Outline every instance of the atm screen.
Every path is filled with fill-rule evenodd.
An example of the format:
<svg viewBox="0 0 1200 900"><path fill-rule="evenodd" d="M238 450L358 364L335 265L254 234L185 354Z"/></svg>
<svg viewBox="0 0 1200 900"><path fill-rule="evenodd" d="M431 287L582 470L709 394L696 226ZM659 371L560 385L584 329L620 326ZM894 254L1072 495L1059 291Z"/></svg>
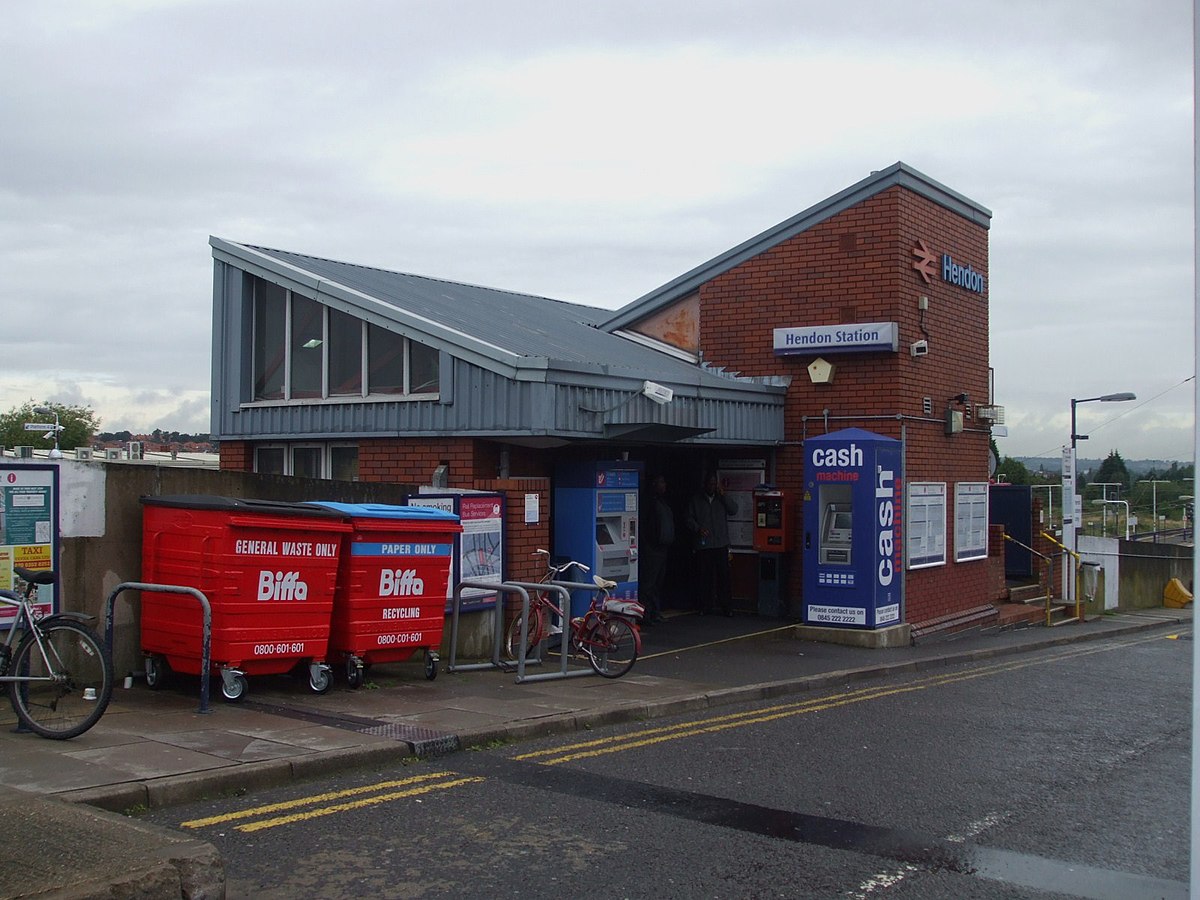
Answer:
<svg viewBox="0 0 1200 900"><path fill-rule="evenodd" d="M851 513L848 511L837 511L833 513L832 530L837 531L851 532L852 527L851 520Z"/></svg>
<svg viewBox="0 0 1200 900"><path fill-rule="evenodd" d="M596 541L599 546L610 546L616 543L610 530L607 523L599 520L596 524Z"/></svg>

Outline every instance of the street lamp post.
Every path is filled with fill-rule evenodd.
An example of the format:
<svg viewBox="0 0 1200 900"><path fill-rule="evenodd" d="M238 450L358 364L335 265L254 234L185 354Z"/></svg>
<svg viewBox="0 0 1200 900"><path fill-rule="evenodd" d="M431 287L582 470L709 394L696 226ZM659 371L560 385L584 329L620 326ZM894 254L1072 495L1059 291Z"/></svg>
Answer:
<svg viewBox="0 0 1200 900"><path fill-rule="evenodd" d="M1171 483L1167 480L1154 480L1148 479L1146 480L1139 480L1138 483L1150 483L1152 486L1152 512L1154 527L1153 540L1156 544L1158 540L1159 522L1157 512L1156 492L1158 483Z"/></svg>
<svg viewBox="0 0 1200 900"><path fill-rule="evenodd" d="M1136 400L1136 395L1131 392L1121 392L1086 398L1071 398L1070 448L1064 448L1063 483L1063 500L1064 542L1073 558L1077 558L1077 547L1076 532L1081 514L1081 501L1075 487L1076 447L1078 440L1086 440L1089 436L1077 434L1076 406L1081 403L1096 402L1120 402ZM1074 599L1074 580L1069 573L1070 566L1065 564L1063 572L1063 597L1068 601ZM1068 515L1067 504L1068 497L1071 498L1071 509Z"/></svg>
<svg viewBox="0 0 1200 900"><path fill-rule="evenodd" d="M1125 537L1127 541L1130 536L1130 509L1128 501L1120 500L1097 499L1093 501L1093 505L1101 505L1107 507L1107 505L1123 505L1125 508Z"/></svg>

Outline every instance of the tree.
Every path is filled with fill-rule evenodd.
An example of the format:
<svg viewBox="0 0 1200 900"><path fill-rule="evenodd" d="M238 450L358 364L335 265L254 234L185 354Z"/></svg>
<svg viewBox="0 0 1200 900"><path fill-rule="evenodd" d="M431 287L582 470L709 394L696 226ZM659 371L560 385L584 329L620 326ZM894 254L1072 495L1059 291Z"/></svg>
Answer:
<svg viewBox="0 0 1200 900"><path fill-rule="evenodd" d="M1120 483L1126 490L1130 487L1131 477L1123 459L1118 451L1112 450L1109 455L1101 464L1092 480L1101 483Z"/></svg>
<svg viewBox="0 0 1200 900"><path fill-rule="evenodd" d="M58 414L59 423L62 428L59 438L59 448L90 447L92 439L98 428L100 421L94 410L85 406L72 406L56 403L36 403L31 400L0 415L0 443L5 447L31 445L44 449L52 449L54 445L53 437L46 439L41 432L24 430L25 423L53 423L54 413L35 412L35 408L49 408Z"/></svg>
<svg viewBox="0 0 1200 900"><path fill-rule="evenodd" d="M998 479L1002 474L1006 483L1017 485L1026 485L1032 483L1032 477L1026 465L1019 460L1006 456L1000 461L997 473Z"/></svg>

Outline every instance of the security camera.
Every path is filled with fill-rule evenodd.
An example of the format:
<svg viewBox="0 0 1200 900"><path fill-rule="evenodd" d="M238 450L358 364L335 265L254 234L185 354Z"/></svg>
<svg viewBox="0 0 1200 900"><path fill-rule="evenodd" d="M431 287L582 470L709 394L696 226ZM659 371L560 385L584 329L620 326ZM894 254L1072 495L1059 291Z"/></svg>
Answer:
<svg viewBox="0 0 1200 900"><path fill-rule="evenodd" d="M910 345L910 352L913 357L918 357L927 355L929 351L928 341L924 340L919 340Z"/></svg>

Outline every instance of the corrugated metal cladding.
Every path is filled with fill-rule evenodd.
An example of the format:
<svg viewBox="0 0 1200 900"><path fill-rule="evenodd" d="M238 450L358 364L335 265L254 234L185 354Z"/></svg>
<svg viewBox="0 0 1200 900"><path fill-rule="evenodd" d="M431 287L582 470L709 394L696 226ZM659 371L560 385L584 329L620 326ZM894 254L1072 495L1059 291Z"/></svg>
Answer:
<svg viewBox="0 0 1200 900"><path fill-rule="evenodd" d="M242 406L239 411L227 406L222 418L222 436L227 439L333 439L391 435L434 436L452 434L483 434L508 438L549 437L568 440L604 438L606 425L653 424L705 430L705 435L682 439L688 442L777 443L783 432L783 395L735 400L680 396L663 407L628 391L602 390L580 386L514 381L461 361L454 362L453 401L361 401Z"/></svg>
<svg viewBox="0 0 1200 900"><path fill-rule="evenodd" d="M232 244L213 238L215 261L214 296L213 427L217 440L350 440L364 437L473 435L509 439L597 440L617 429L644 435L644 440L706 443L773 444L783 440L784 388L729 378L595 328L593 322L607 312L573 304ZM431 344L442 349L442 389L437 400L353 400L252 403L252 325L250 283L245 271L292 287L320 283L321 300L349 296L347 290L368 296L361 306L372 318L392 307L399 319L408 313L404 333L413 332L411 315L422 316L444 327L478 335L499 349L493 360L475 344L459 358L443 327ZM665 384L676 393L672 402L661 406L639 394L643 379ZM515 370L506 354L515 354L524 360Z"/></svg>

